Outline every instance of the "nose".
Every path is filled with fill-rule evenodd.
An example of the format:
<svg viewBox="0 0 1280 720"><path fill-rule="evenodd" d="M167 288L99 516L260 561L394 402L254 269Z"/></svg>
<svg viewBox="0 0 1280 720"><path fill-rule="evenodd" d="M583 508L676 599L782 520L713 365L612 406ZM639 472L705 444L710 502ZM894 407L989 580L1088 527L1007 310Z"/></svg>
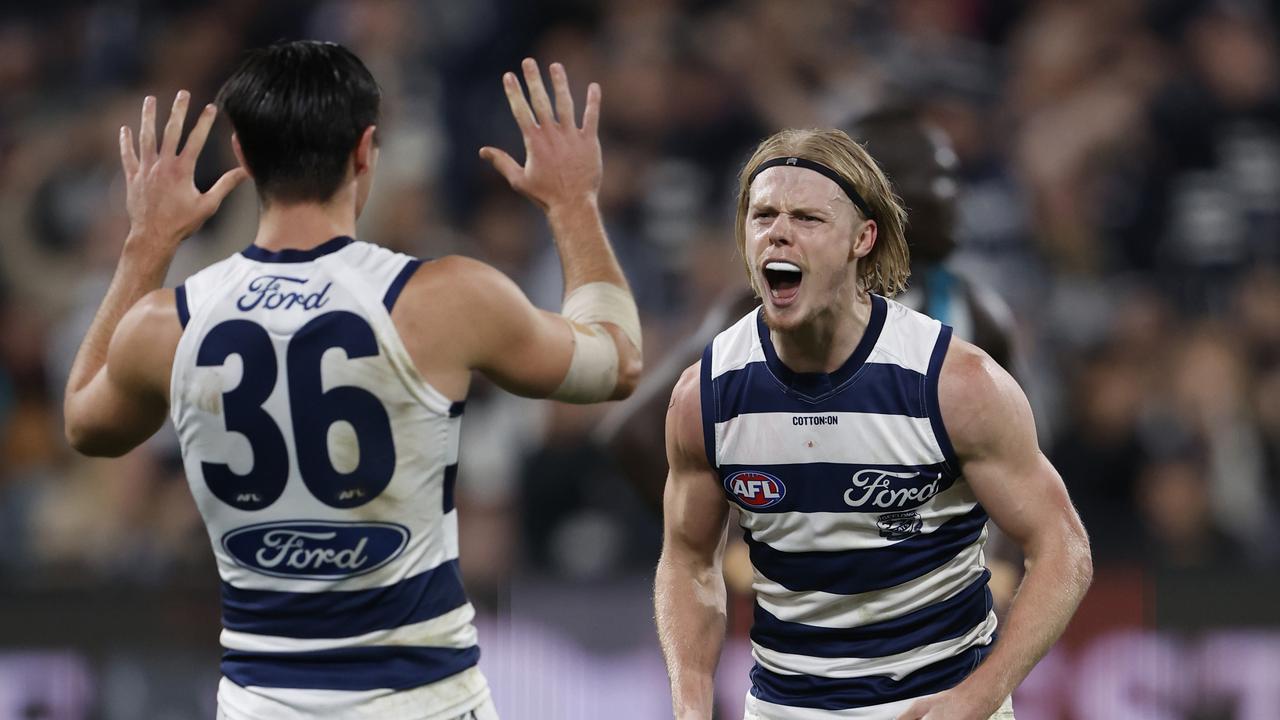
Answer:
<svg viewBox="0 0 1280 720"><path fill-rule="evenodd" d="M787 246L792 244L791 222L789 214L783 213L778 213L775 217L773 222L766 231L766 238L771 246Z"/></svg>

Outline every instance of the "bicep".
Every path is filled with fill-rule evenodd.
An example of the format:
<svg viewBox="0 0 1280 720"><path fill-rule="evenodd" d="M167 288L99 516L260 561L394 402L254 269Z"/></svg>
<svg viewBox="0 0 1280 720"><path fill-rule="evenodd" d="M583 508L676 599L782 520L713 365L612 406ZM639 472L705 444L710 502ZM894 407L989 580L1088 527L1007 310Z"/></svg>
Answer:
<svg viewBox="0 0 1280 720"><path fill-rule="evenodd" d="M174 307L172 290L158 290L144 297L121 320L110 342L106 363L90 382L68 399L69 426L74 427L72 443L85 454L117 456L129 451L152 435L163 424L168 408L168 385L175 349L182 330Z"/></svg>
<svg viewBox="0 0 1280 720"><path fill-rule="evenodd" d="M728 517L728 506L720 489L716 473L710 465L703 447L698 371L699 365L695 363L677 383L668 412L666 427L668 463L670 467L664 492L664 555L705 566L717 564Z"/></svg>
<svg viewBox="0 0 1280 720"><path fill-rule="evenodd" d="M471 327L464 330L472 340L470 365L507 391L527 397L547 397L558 388L568 372L574 349L574 338L570 323L560 315L537 308L511 279L489 266L472 262L467 269L472 276L469 286L469 306L466 316L471 318Z"/></svg>
<svg viewBox="0 0 1280 720"><path fill-rule="evenodd" d="M964 476L992 520L998 528L1027 552L1033 551L1047 538L1075 531L1079 526L1079 520L1061 478L1043 454L1037 451L1034 458L1020 461L999 457L976 459L963 464Z"/></svg>
<svg viewBox="0 0 1280 720"><path fill-rule="evenodd" d="M1039 448L1032 411L1025 395L1011 376L984 354L961 348L955 363L949 352L940 389L940 399L944 418L964 418L948 423L964 477L991 518L1002 531L1029 553L1048 542L1084 532L1061 477Z"/></svg>
<svg viewBox="0 0 1280 720"><path fill-rule="evenodd" d="M519 301L510 302L502 314L503 321L494 326L500 331L492 334L477 362L476 368L505 390L521 396L542 398L551 395L563 382L571 363L575 342L569 322L559 315L535 308L521 293Z"/></svg>

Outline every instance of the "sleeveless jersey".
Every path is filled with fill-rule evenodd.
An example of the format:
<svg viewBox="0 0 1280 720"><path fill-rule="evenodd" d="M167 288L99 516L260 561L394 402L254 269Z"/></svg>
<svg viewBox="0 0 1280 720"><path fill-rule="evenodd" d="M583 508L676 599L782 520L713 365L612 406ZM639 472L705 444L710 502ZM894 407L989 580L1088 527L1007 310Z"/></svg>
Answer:
<svg viewBox="0 0 1280 720"><path fill-rule="evenodd" d="M457 513L453 502L462 403L453 403L421 379L391 320L390 310L420 261L341 236L312 250L272 252L253 246L194 275L176 290L177 310L184 329L174 360L170 403L190 487L207 528L222 581L222 676L218 695L219 711L228 718L454 718L486 701L489 690L477 667L476 633L458 569Z"/></svg>
<svg viewBox="0 0 1280 720"><path fill-rule="evenodd" d="M748 705L749 716L780 719L893 717L913 699L952 687L968 675L988 652L996 625L983 555L987 516L963 477L941 420L936 387L952 328L873 294L871 316L862 340L844 365L831 374L792 372L778 359L760 310L753 312L716 337L705 349L701 366L701 399L706 450L730 503L737 507L754 570L755 607L751 638L755 662Z"/></svg>

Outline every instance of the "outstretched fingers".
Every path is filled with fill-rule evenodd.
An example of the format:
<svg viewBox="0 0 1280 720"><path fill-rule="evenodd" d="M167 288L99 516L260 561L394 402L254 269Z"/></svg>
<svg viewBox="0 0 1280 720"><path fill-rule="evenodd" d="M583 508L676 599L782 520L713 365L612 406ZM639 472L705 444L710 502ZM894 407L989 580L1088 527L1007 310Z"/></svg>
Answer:
<svg viewBox="0 0 1280 720"><path fill-rule="evenodd" d="M569 86L566 72L562 64L557 62L550 65L550 74L555 97L555 108L556 114L562 123L569 127L576 127L576 118L574 101Z"/></svg>
<svg viewBox="0 0 1280 720"><path fill-rule="evenodd" d="M135 149L133 135L131 130L127 125L121 127L119 135L120 152L122 165L126 178L131 178L138 172L139 162Z"/></svg>
<svg viewBox="0 0 1280 720"><path fill-rule="evenodd" d="M481 158L489 162L508 182L514 188L518 188L523 179L524 170L522 166L503 150L485 145L479 152Z"/></svg>
<svg viewBox="0 0 1280 720"><path fill-rule="evenodd" d="M523 91L515 74L507 71L503 76L503 86L512 114L523 133L527 133L537 125Z"/></svg>
<svg viewBox="0 0 1280 720"><path fill-rule="evenodd" d="M182 157L194 163L206 142L217 113L216 106L210 103L203 108L192 129L182 152Z"/></svg>
<svg viewBox="0 0 1280 720"><path fill-rule="evenodd" d="M145 96L141 114L139 134L139 141L140 161L142 165L149 166L154 163L157 155L157 149L155 129L155 112L156 98L152 96Z"/></svg>
<svg viewBox="0 0 1280 720"><path fill-rule="evenodd" d="M588 87L586 103L583 120L583 132L593 136L597 133L600 110L601 98L601 89L598 83L593 82Z"/></svg>
<svg viewBox="0 0 1280 720"><path fill-rule="evenodd" d="M549 96L543 82L540 70L535 60L526 57L522 63L522 68L530 99L537 121L542 125L556 124L556 119Z"/></svg>
<svg viewBox="0 0 1280 720"><path fill-rule="evenodd" d="M239 166L224 173L214 185L203 195L205 202L213 204L208 212L210 215L215 211L230 192L250 177L248 173L243 167Z"/></svg>
<svg viewBox="0 0 1280 720"><path fill-rule="evenodd" d="M189 92L181 89L176 95L165 127L162 141L161 152L164 157L171 157L177 155L177 148L181 137L190 98Z"/></svg>

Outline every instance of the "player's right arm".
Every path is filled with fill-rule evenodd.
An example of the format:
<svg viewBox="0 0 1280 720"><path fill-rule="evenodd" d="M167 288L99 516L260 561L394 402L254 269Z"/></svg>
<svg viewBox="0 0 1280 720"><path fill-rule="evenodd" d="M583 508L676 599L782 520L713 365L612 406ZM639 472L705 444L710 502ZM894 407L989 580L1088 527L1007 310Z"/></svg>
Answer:
<svg viewBox="0 0 1280 720"><path fill-rule="evenodd" d="M581 128L577 124L574 102L563 65L552 63L550 73L555 100L554 109L535 60L527 58L522 63L528 98L513 72L503 75L504 91L524 141L526 158L522 166L500 148L484 147L480 151L515 189L539 206L546 214L561 262L564 279L564 302L560 315L536 311L513 285L494 280L494 301L505 301L511 318L501 347L478 358L476 367L503 386L516 392L576 402L590 402L627 397L638 382L641 365L639 318L630 289L608 241L596 201L604 169L598 132L601 92L597 83L589 85ZM550 368L530 365L530 358L547 357Z"/></svg>
<svg viewBox="0 0 1280 720"><path fill-rule="evenodd" d="M655 581L655 608L658 633L670 677L674 715L679 720L710 720L712 715L714 674L724 640L726 615L726 592L721 563L729 510L704 449L700 399L700 363L696 363L685 371L674 389L666 420L666 441L669 469L664 497L664 541Z"/></svg>
<svg viewBox="0 0 1280 720"><path fill-rule="evenodd" d="M465 395L469 370L479 370L500 386L519 395L552 398L572 402L596 402L627 397L634 390L641 369L640 328L635 302L605 234L597 203L602 173L602 156L597 132L601 91L595 83L590 85L581 128L576 125L574 105L564 68L557 63L549 69L556 98L554 111L536 63L530 58L522 63L529 99L513 72L503 75L504 90L524 140L526 156L523 166L502 150L486 146L479 151L515 189L538 205L547 214L564 275L564 302L560 314L538 310L509 278L486 264L456 256L421 267L404 291L409 303L398 303L393 316L420 369L432 384L456 400ZM418 315L428 307L429 317Z"/></svg>

